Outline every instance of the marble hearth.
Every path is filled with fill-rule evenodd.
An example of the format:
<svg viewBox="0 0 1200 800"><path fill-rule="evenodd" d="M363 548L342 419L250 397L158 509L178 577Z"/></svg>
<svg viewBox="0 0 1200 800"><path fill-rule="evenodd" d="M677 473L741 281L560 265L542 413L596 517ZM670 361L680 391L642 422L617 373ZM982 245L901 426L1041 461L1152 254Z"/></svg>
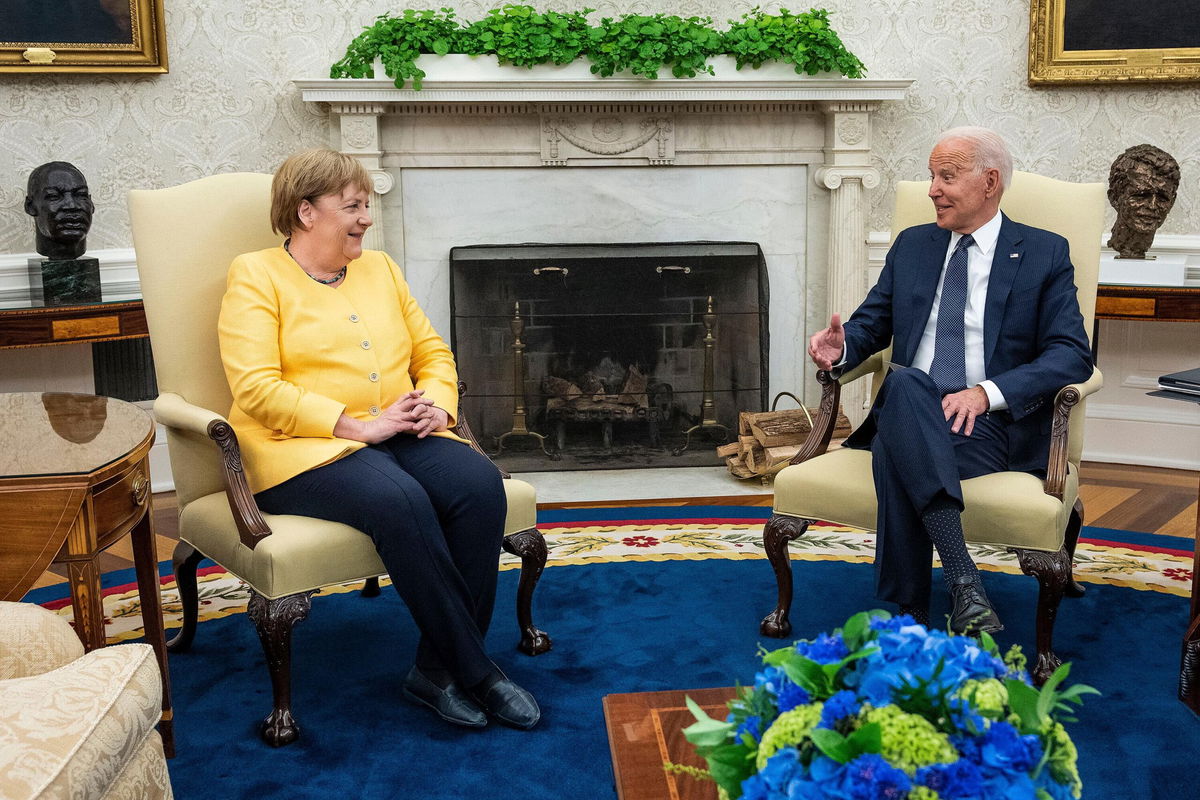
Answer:
<svg viewBox="0 0 1200 800"><path fill-rule="evenodd" d="M631 80L558 77L531 80L527 70L483 72L477 63L471 76L428 68L423 91L398 90L386 79L296 80L304 99L330 115L330 146L358 157L373 174L375 218L368 245L387 250L403 265L415 295L440 331L449 333L449 251L468 244L666 242L699 239L759 242L765 254L770 285L770 392L797 391L817 397L802 356L807 332L823 324L829 310L849 311L867 290L866 191L879 184L871 155L871 119L881 103L902 98L910 81L801 77L782 69L741 72L730 78ZM863 399L850 396L845 405L850 416Z"/></svg>

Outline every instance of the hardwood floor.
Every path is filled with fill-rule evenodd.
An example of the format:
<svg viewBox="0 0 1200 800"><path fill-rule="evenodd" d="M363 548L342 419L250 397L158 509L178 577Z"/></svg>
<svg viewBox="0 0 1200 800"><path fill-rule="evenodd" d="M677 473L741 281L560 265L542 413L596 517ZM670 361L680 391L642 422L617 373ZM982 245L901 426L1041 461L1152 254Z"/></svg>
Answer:
<svg viewBox="0 0 1200 800"><path fill-rule="evenodd" d="M1082 465L1080 493L1085 507L1085 525L1192 538L1196 536L1198 487L1200 476L1194 471L1086 462Z"/></svg>
<svg viewBox="0 0 1200 800"><path fill-rule="evenodd" d="M1082 465L1080 493L1085 507L1085 524L1098 527L1154 533L1194 539L1197 528L1198 489L1200 474L1194 471L1086 462ZM773 498L768 489L763 494L655 500L547 504L543 507L669 505L745 505L769 507ZM178 535L178 506L173 492L154 495L154 520L159 561L170 560ZM127 537L101 556L101 570L105 572L131 567L133 563L130 543ZM65 582L66 569L59 565L55 565L39 579L34 588Z"/></svg>

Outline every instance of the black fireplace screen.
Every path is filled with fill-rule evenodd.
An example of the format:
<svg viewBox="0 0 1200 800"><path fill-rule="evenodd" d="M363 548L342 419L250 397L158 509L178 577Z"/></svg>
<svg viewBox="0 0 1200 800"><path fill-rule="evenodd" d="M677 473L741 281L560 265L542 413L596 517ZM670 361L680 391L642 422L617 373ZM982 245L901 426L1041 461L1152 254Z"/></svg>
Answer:
<svg viewBox="0 0 1200 800"><path fill-rule="evenodd" d="M737 411L765 409L768 387L768 282L762 250L755 242L690 242L657 244L543 244L463 246L451 249L451 339L461 379L469 386L463 407L479 440L510 471L710 465L719 463L712 447L735 436Z"/></svg>

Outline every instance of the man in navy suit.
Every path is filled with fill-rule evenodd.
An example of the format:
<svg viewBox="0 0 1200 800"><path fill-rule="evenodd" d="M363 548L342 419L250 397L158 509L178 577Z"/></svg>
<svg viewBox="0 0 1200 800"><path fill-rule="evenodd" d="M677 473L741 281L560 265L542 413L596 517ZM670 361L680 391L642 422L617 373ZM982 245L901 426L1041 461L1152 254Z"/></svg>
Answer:
<svg viewBox="0 0 1200 800"><path fill-rule="evenodd" d="M928 625L932 551L936 547L954 603L949 624L957 632L999 631L1003 627L983 588L981 577L965 546L961 522L961 480L1008 469L1044 474L1048 456L1053 397L1062 386L1086 380L1092 373L1092 357L1078 304L1067 242L1061 236L1010 220L999 211L1000 197L1012 178L1012 159L1001 136L985 128L963 127L943 132L929 157L930 197L936 209L937 222L902 231L889 252L878 282L844 326L834 313L829 327L810 337L809 355L821 370L850 369L893 342L892 367L866 420L847 440L847 446L870 449L879 510L875 561L877 594Z"/></svg>

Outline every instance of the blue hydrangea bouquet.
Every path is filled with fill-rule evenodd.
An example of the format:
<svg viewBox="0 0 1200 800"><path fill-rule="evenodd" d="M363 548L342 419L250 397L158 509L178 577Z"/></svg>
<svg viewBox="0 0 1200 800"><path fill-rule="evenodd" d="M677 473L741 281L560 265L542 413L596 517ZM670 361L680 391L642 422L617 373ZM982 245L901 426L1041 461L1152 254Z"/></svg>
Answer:
<svg viewBox="0 0 1200 800"><path fill-rule="evenodd" d="M667 764L668 769L716 781L722 798L749 800L1070 800L1082 797L1076 749L1062 723L1084 694L1099 692L1085 685L1061 688L1070 666L1064 663L1040 690L1031 685L1021 648L1014 646L1003 657L989 635L978 640L927 629L908 616L891 617L886 611L855 614L841 629L764 654L752 687L741 687L725 720L712 719L689 698L688 704L697 721L683 732L708 765L707 771Z"/></svg>

